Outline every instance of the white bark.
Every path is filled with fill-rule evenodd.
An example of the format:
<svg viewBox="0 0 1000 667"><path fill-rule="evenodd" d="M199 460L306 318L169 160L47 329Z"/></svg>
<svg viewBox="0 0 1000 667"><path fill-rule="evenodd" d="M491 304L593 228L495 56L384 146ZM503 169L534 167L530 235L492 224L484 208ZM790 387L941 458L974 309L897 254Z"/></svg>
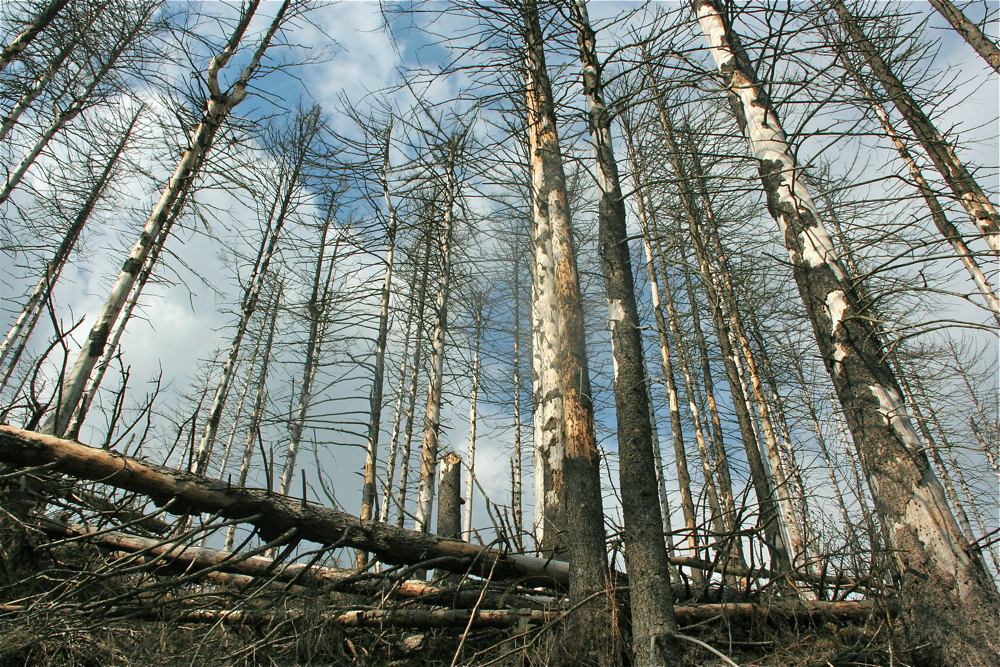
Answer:
<svg viewBox="0 0 1000 667"><path fill-rule="evenodd" d="M18 58L40 32L45 29L70 0L52 0L49 5L36 16L28 26L6 47L0 53L0 71L4 70L7 66Z"/></svg>
<svg viewBox="0 0 1000 667"><path fill-rule="evenodd" d="M435 302L435 321L431 341L432 351L421 457L421 465L417 501L415 531L430 532L438 449L445 352L445 338L448 324L447 315L451 270L452 233L454 224L454 208L458 195L454 161L456 156L452 154L448 156L450 162L447 166L445 201L439 233L439 275L438 290Z"/></svg>
<svg viewBox="0 0 1000 667"><path fill-rule="evenodd" d="M483 322L482 305L480 302L476 315L475 336L475 345L473 361L469 419L469 438L466 462L467 470L466 488L462 534L465 541L471 542L472 536L472 514L475 485L475 462L477 401L478 397L479 383L480 346Z"/></svg>
<svg viewBox="0 0 1000 667"><path fill-rule="evenodd" d="M72 370L63 382L61 403L45 427L46 432L61 435L79 401L92 370L104 351L111 326L118 316L135 281L136 277L175 202L188 188L200 169L217 131L234 107L246 97L248 83L259 67L261 60L275 33L281 25L290 0L283 2L256 51L236 83L225 94L219 87L219 73L233 55L261 1L252 0L245 10L225 49L211 59L207 79L210 93L204 117L195 130L185 152L145 225L91 331L88 343L81 352Z"/></svg>

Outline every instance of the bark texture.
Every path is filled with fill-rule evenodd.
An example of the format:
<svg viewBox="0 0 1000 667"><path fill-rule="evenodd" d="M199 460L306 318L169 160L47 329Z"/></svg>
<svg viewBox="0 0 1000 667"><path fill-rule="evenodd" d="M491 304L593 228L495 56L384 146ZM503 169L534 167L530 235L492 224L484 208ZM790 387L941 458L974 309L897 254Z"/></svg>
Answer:
<svg viewBox="0 0 1000 667"><path fill-rule="evenodd" d="M577 32L584 93L588 106L588 124L595 151L597 183L600 193L598 216L601 265L608 304L615 373L614 381L620 482L625 534L625 558L630 581L633 651L637 663L645 665L681 665L681 651L676 638L677 625L672 612L673 603L668 556L662 532L663 518L661 513L652 435L643 346L629 247L625 207L611 135L611 115L606 105L601 76L601 64L596 53L596 35L590 23L585 0L574 0L571 6L571 16Z"/></svg>
<svg viewBox="0 0 1000 667"><path fill-rule="evenodd" d="M808 191L804 185L777 116L721 10L712 0L694 0L693 7L717 64L739 125L758 163L769 209L779 226L790 254L794 276L816 336L818 349L829 372L853 436L881 518L891 540L892 554L900 584L901 612L914 663L924 665L957 664L993 665L1000 650L1000 600L986 572L969 553L969 546L947 504L903 404L899 386L886 360L877 332L869 321L858 316L858 298Z"/></svg>

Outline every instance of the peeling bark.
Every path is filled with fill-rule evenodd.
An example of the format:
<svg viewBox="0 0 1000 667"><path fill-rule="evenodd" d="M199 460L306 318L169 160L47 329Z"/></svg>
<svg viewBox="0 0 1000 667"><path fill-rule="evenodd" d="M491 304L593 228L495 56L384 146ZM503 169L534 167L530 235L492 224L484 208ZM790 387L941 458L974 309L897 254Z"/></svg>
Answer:
<svg viewBox="0 0 1000 667"><path fill-rule="evenodd" d="M916 664L995 664L1000 648L1000 597L975 558L970 556L968 547L903 407L897 381L885 358L877 332L868 320L857 316L859 300L808 191L771 103L755 76L734 32L713 0L694 0L692 4L719 70L738 123L759 166L768 205L789 250L793 273L816 336L818 348L833 382L868 477L880 517L889 534L902 603L903 628L909 639L911 658Z"/></svg>

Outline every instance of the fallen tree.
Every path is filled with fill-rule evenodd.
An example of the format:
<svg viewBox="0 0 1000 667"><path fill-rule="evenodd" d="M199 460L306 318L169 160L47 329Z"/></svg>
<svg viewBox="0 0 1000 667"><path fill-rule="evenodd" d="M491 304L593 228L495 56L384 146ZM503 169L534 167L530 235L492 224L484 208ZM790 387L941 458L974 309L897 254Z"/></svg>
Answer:
<svg viewBox="0 0 1000 667"><path fill-rule="evenodd" d="M487 607L540 605L552 603L555 598L532 595L531 591L482 590L487 583L480 579L469 580L465 585L446 587L437 586L424 581L404 578L411 567L399 573L367 574L345 569L299 563L279 564L267 557L235 553L204 547L186 546L170 540L159 540L129 535L116 531L98 531L88 526L63 524L45 519L40 527L53 538L84 538L105 548L121 557L143 562L152 570L178 572L193 576L203 575L216 581L241 586L250 585L254 579L294 584L300 586L367 596L387 594L402 598L442 599L457 607L483 605Z"/></svg>
<svg viewBox="0 0 1000 667"><path fill-rule="evenodd" d="M284 535L286 541L303 540L340 547L349 547L371 552L383 563L417 563L437 558L451 559L447 569L493 579L518 579L531 586L568 586L569 568L567 563L508 553L500 549L480 546L367 520L330 508L262 489L234 487L222 481L210 479L68 440L8 426L0 426L0 461L21 466L35 466L53 463L52 471L146 495L161 507L169 503L171 513L208 513L235 520L242 520L257 528L262 538L269 541Z"/></svg>
<svg viewBox="0 0 1000 667"><path fill-rule="evenodd" d="M76 442L0 424L0 462L21 466L43 466L49 470L145 495L174 514L204 512L247 523L257 528L262 538L269 541L284 536L284 541L305 540L337 547L349 547L373 553L382 562L392 564L411 564L440 559L435 567L495 580L515 579L527 587L555 586L566 589L569 582L569 565L565 562L528 556L400 528L388 524L362 519L341 511L267 490L231 486L226 482L207 478ZM685 557L671 558L674 565L750 578L786 577L793 580L854 586L856 582L842 577L824 577L802 572L778 573L763 569L752 570Z"/></svg>
<svg viewBox="0 0 1000 667"><path fill-rule="evenodd" d="M189 622L248 624L271 624L302 619L335 623L348 627L387 627L412 628L456 627L507 627L523 624L541 624L557 621L570 612L529 609L370 609L317 614L293 609L268 610L247 609L239 610L186 608L124 606L100 612L103 617L140 618L156 620L179 620ZM811 601L783 601L770 604L742 603L727 603L696 605L675 605L674 612L679 622L688 623L719 619L735 620L776 618L801 621L825 619L846 621L863 619L879 614L896 615L895 605L881 605L866 600L833 602ZM20 605L0 605L0 613L26 612L27 608Z"/></svg>

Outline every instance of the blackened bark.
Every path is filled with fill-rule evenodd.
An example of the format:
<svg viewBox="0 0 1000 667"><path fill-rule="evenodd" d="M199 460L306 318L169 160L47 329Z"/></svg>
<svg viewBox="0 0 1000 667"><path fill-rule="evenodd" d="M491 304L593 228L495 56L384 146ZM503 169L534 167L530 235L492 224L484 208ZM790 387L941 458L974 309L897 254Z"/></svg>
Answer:
<svg viewBox="0 0 1000 667"><path fill-rule="evenodd" d="M587 99L590 136L594 144L600 197L598 213L599 231L599 252L610 313L609 320L615 365L614 393L616 406L620 485L624 523L625 556L630 585L634 660L643 665L681 665L681 652L676 638L677 626L673 615L668 556L662 534L662 522L652 438L643 346L629 249L625 207L611 136L611 116L604 99L600 64L596 51L596 36L590 24L585 0L575 0L571 5L572 20L576 28L583 75L584 93Z"/></svg>

